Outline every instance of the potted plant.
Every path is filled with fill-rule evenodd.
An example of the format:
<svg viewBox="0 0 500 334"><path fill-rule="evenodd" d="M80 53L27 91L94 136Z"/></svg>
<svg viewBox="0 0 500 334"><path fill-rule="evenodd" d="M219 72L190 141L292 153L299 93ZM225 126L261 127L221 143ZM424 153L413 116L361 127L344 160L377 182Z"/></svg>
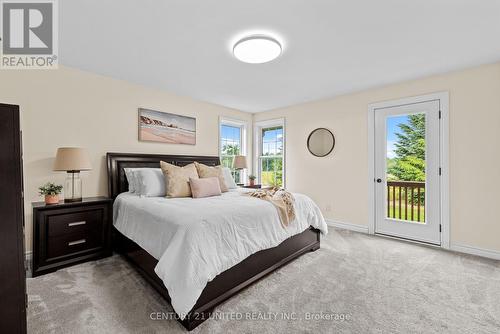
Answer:
<svg viewBox="0 0 500 334"><path fill-rule="evenodd" d="M57 204L59 201L59 195L61 192L63 188L63 186L54 184L54 183L49 182L44 185L39 187L39 194L45 196L45 203L48 204Z"/></svg>
<svg viewBox="0 0 500 334"><path fill-rule="evenodd" d="M255 184L255 182L256 176L251 174L251 175L248 176L249 180L249 184L250 186L254 186Z"/></svg>

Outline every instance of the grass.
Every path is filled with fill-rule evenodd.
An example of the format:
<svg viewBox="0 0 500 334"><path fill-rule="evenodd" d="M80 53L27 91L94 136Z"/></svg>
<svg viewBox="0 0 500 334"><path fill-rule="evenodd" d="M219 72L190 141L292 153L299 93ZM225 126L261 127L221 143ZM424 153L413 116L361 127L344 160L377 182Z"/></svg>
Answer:
<svg viewBox="0 0 500 334"><path fill-rule="evenodd" d="M405 211L406 209L404 205L402 205L401 210L401 218L399 215L399 204L400 203L396 202L395 211L395 213L391 201L391 204L389 210L389 217L387 218L392 218L404 220L424 223L425 221L425 207L423 206L420 207L420 219L418 219L418 207L414 205L414 218L412 221L411 216L411 207L412 206L408 205L408 215L406 219L405 216Z"/></svg>

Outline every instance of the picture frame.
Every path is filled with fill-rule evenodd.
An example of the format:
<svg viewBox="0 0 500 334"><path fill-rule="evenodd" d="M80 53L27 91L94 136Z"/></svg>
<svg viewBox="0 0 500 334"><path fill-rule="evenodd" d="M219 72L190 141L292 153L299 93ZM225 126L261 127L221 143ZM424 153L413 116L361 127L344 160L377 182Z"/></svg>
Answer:
<svg viewBox="0 0 500 334"><path fill-rule="evenodd" d="M138 108L138 141L157 142L173 144L196 145L196 118L192 117L159 111L143 108Z"/></svg>

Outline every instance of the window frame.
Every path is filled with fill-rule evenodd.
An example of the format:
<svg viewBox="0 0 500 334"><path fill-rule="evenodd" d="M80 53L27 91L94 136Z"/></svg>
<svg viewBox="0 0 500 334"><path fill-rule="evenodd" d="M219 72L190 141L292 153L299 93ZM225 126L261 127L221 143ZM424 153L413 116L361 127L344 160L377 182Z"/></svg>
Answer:
<svg viewBox="0 0 500 334"><path fill-rule="evenodd" d="M283 127L283 152L282 157L283 161L282 166L282 187L286 187L286 129L285 118L279 118L277 119L273 119L255 122L254 125L254 166L253 170L255 171L257 179L257 183L261 184L261 162L263 141L262 134L262 130L266 128L275 127Z"/></svg>
<svg viewBox="0 0 500 334"><path fill-rule="evenodd" d="M240 128L240 141L241 145L240 150L240 155L247 156L247 131L248 123L243 120L220 116L219 119L219 137L218 135L219 157L222 165L223 156L222 152L223 148L222 141L222 126L227 126L236 127ZM251 166L247 166L248 168L240 171L240 183L245 183L244 180L246 180L247 171Z"/></svg>

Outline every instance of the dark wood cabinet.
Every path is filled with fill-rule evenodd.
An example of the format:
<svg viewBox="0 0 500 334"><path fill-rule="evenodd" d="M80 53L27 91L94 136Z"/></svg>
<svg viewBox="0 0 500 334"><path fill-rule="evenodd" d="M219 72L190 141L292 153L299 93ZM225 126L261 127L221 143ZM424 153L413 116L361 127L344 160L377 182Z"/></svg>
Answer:
<svg viewBox="0 0 500 334"><path fill-rule="evenodd" d="M257 189L270 189L273 187L271 186L264 186L260 184L248 185L250 184L246 185L242 185L244 184L240 185L240 187L244 188Z"/></svg>
<svg viewBox="0 0 500 334"><path fill-rule="evenodd" d="M26 333L26 285L24 239L24 217L22 159L22 152L19 111L19 106L0 104L0 241L0 333Z"/></svg>
<svg viewBox="0 0 500 334"><path fill-rule="evenodd" d="M47 205L43 202L33 202L33 277L41 275L71 265L112 255L111 239L112 200L105 197L95 197L93 198L84 198L81 202L61 203L53 205Z"/></svg>

